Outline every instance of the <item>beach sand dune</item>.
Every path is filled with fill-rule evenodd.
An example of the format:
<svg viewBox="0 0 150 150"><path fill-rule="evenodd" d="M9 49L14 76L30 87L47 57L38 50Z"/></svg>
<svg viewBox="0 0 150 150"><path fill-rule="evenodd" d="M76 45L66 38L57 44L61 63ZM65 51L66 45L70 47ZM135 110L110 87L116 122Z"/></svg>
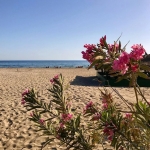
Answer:
<svg viewBox="0 0 150 150"><path fill-rule="evenodd" d="M84 68L72 68L67 69L61 68L57 69L47 68L36 69L28 68L11 69L13 68L2 68L0 71L0 150L29 150L27 149L35 150L39 150L42 144L47 137L40 137L41 133L34 132L34 123L28 120L29 112L26 113L26 109L21 105L21 93L27 88L33 88L37 91L39 91L40 96L46 100L44 101L48 101L49 97L49 93L48 93L47 89L51 87L50 80L53 76L57 74L62 73L65 78L65 83L70 82L70 87L68 91L72 98L73 107L77 107L78 111L81 112L83 111L83 108L87 102L91 100L100 106L101 105L100 96L100 92L98 88L102 89L99 84L95 79L96 73L94 69L88 70ZM135 101L134 91L133 88L116 88L123 97L131 102ZM57 141L43 149L51 149L66 149L63 147L59 147ZM113 94L116 98L115 100L122 109L125 109L126 107L114 92ZM143 91L145 91L146 98L150 98L150 88L143 88ZM95 149L102 149L100 146ZM110 149L109 147L106 148Z"/></svg>

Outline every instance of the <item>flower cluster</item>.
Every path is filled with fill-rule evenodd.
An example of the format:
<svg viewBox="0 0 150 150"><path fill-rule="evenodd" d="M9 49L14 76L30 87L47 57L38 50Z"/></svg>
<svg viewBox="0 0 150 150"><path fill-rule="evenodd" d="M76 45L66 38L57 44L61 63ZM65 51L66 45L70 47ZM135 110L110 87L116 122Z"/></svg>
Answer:
<svg viewBox="0 0 150 150"><path fill-rule="evenodd" d="M126 119L131 120L132 118L132 114L130 113L126 113L125 116Z"/></svg>
<svg viewBox="0 0 150 150"><path fill-rule="evenodd" d="M83 108L83 113L84 115L88 114L92 115L92 119L90 120L96 121L100 119L101 118L101 114L99 113L95 107L93 102L91 101L89 101L86 105L84 109Z"/></svg>
<svg viewBox="0 0 150 150"><path fill-rule="evenodd" d="M141 44L140 45L138 44L134 45L131 47L133 49L129 55L130 58L136 61L142 59L145 53L145 50Z"/></svg>
<svg viewBox="0 0 150 150"><path fill-rule="evenodd" d="M59 78L59 75L55 75L51 80L50 78L50 82L53 84L55 84L56 80L60 79Z"/></svg>
<svg viewBox="0 0 150 150"><path fill-rule="evenodd" d="M65 125L69 123L71 119L72 120L73 119L73 115L68 113L69 114L64 114L66 113L62 114L61 114L59 126L60 127L56 128L56 136L59 140L61 137L62 131L63 133L66 129L66 126Z"/></svg>
<svg viewBox="0 0 150 150"><path fill-rule="evenodd" d="M92 116L92 120L95 121L100 119L101 118L101 114L97 112L98 113L96 113Z"/></svg>
<svg viewBox="0 0 150 150"><path fill-rule="evenodd" d="M104 37L100 38L100 45L102 46L106 45L103 43L105 43L106 39L106 34Z"/></svg>
<svg viewBox="0 0 150 150"><path fill-rule="evenodd" d="M27 88L22 94L22 98L21 103L23 106L26 102L24 98L29 92L29 90Z"/></svg>
<svg viewBox="0 0 150 150"><path fill-rule="evenodd" d="M91 64L97 59L95 58L100 58L96 56L103 56L103 62L108 62L111 57L115 57L113 55L119 52L119 44L116 43L112 44L107 44L106 41L106 34L104 37L100 38L99 42L100 43L96 45L99 47L95 47L97 46L93 44L85 44L84 46L86 49L86 51L82 51L82 53L81 51L83 59L85 59ZM105 49L106 51L106 52L104 51ZM95 65L97 65L96 63Z"/></svg>
<svg viewBox="0 0 150 150"><path fill-rule="evenodd" d="M108 125L105 125L103 132L107 137L108 140L111 141L112 141L114 133L115 132L111 129L110 128Z"/></svg>
<svg viewBox="0 0 150 150"><path fill-rule="evenodd" d="M28 94L29 93L29 89L27 89L22 93L22 97Z"/></svg>
<svg viewBox="0 0 150 150"><path fill-rule="evenodd" d="M74 115L67 113L69 114L62 114L61 117L62 122L65 123L71 120L73 116Z"/></svg>
<svg viewBox="0 0 150 150"><path fill-rule="evenodd" d="M122 74L125 74L128 69L128 65L127 65L129 62L129 55L125 52L123 52L119 58L118 60L114 60L112 68L117 71L121 71Z"/></svg>
<svg viewBox="0 0 150 150"><path fill-rule="evenodd" d="M91 101L87 103L85 109L85 111L92 108L93 104L93 102Z"/></svg>
<svg viewBox="0 0 150 150"><path fill-rule="evenodd" d="M84 109L83 107L83 114L90 113L92 113L93 114L97 112L94 107L94 105L92 101L89 101L86 105ZM96 115L97 114L95 114L95 115Z"/></svg>
<svg viewBox="0 0 150 150"><path fill-rule="evenodd" d="M86 44L83 46L87 49L84 53L84 51L80 52L83 54L83 58L87 60L88 62L92 63L93 61L93 55L94 57L93 49L97 48L96 47L96 45L92 44Z"/></svg>
<svg viewBox="0 0 150 150"><path fill-rule="evenodd" d="M122 49L121 46L121 42L117 43L118 41L118 40L112 44L107 44L106 40L106 36L100 38L99 44L97 44L97 48L94 44L87 44L83 46L88 50L81 52L84 59L91 63L90 64L89 68L93 67L94 66L96 70L100 70L105 73L109 72L113 70L113 73L116 73L116 77L118 77L120 75L124 75L127 73L131 74L132 73L137 73L137 76L139 76L138 73L140 70L141 59L143 59L143 58L146 53L146 52L142 45L140 44L136 44L130 47L132 48L132 49L130 53L125 52L125 45ZM110 74L106 76L112 77L111 72ZM144 76L146 75L141 75Z"/></svg>
<svg viewBox="0 0 150 150"><path fill-rule="evenodd" d="M42 126L44 123L44 119L39 119L39 122Z"/></svg>
<svg viewBox="0 0 150 150"><path fill-rule="evenodd" d="M119 45L117 44L108 44L108 53L110 54L116 51L118 51L119 47Z"/></svg>
<svg viewBox="0 0 150 150"><path fill-rule="evenodd" d="M113 69L117 71L121 71L122 74L124 74L129 70L133 71L134 72L138 71L139 66L137 61L141 60L143 57L145 53L145 48L144 50L143 46L136 44L137 45L133 45L131 48L134 50L130 51L132 52L128 54L127 52L122 52L120 57L116 60L114 60L112 67Z"/></svg>

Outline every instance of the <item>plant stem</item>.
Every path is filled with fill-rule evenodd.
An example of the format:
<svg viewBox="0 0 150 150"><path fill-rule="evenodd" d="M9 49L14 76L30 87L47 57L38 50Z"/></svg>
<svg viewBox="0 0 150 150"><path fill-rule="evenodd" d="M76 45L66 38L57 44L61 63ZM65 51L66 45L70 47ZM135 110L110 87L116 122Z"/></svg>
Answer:
<svg viewBox="0 0 150 150"><path fill-rule="evenodd" d="M134 110L133 106L134 105L130 103L122 97L122 96L117 90L112 87L110 88L114 89L112 90L116 92L116 93L124 102L131 111ZM130 104L131 106L132 107L129 106Z"/></svg>
<svg viewBox="0 0 150 150"><path fill-rule="evenodd" d="M138 147L136 145L132 143L132 141L127 138L122 132L116 131L117 132L126 139L129 143L133 145L133 147L137 149L138 150Z"/></svg>
<svg viewBox="0 0 150 150"><path fill-rule="evenodd" d="M135 93L137 105L138 105L139 99L138 101L138 96L136 87L137 83L137 78L135 74L133 72L132 74L133 82L133 86Z"/></svg>
<svg viewBox="0 0 150 150"><path fill-rule="evenodd" d="M139 100L138 102L138 96L136 86L134 84L134 89L136 98L137 106L138 104Z"/></svg>
<svg viewBox="0 0 150 150"><path fill-rule="evenodd" d="M149 105L149 103L146 99L142 92L141 91L141 90L138 84L137 85L139 91L138 92L148 105Z"/></svg>

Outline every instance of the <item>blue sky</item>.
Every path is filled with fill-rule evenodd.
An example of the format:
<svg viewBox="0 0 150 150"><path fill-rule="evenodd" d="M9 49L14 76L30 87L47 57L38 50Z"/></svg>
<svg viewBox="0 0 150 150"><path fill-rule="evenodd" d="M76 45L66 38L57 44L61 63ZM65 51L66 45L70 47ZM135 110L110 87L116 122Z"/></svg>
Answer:
<svg viewBox="0 0 150 150"><path fill-rule="evenodd" d="M0 60L81 60L82 58L81 51L85 50L83 47L84 44L97 44L102 36L106 35L108 43L113 43L120 35L122 33L121 41L123 45L127 43L130 39L130 42L127 47L127 51L131 51L130 50L131 45L136 44L142 44L148 53L150 53L150 0L81 0L0 0Z"/></svg>

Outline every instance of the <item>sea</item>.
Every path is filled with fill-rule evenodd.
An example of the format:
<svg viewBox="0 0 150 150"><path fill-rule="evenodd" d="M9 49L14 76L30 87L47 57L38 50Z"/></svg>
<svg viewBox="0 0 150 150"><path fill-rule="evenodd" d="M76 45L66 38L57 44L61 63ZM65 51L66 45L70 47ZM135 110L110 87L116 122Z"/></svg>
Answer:
<svg viewBox="0 0 150 150"><path fill-rule="evenodd" d="M3 60L5 61L0 61L0 68L73 68L80 67L87 68L89 64L87 61L83 60Z"/></svg>

